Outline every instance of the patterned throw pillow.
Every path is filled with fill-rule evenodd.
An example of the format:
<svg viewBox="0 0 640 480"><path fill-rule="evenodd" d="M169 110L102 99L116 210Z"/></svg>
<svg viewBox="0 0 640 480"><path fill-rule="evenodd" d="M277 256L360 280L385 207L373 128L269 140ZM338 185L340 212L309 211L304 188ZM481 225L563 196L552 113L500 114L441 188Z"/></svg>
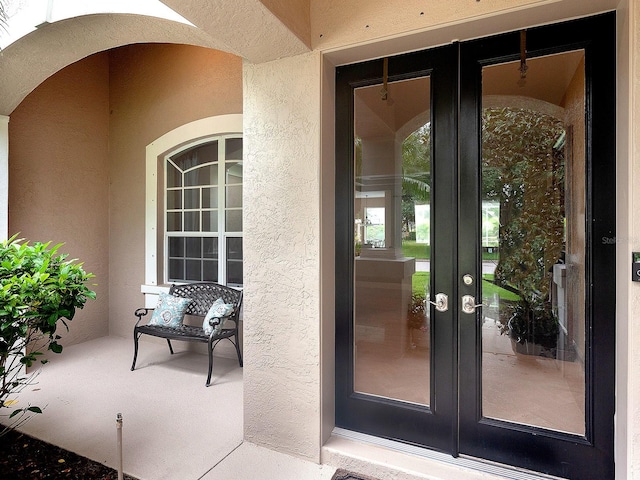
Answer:
<svg viewBox="0 0 640 480"><path fill-rule="evenodd" d="M174 328L181 326L187 308L192 299L179 297L160 292L159 296L158 303L149 322L149 325L156 325Z"/></svg>
<svg viewBox="0 0 640 480"><path fill-rule="evenodd" d="M225 317L229 315L233 312L234 306L233 304L225 304L222 298L218 298L212 305L206 315L203 322L203 330L208 336L213 331L215 335L219 334L222 329L223 324L226 319L220 317ZM219 323L212 326L209 321L215 319L220 319Z"/></svg>

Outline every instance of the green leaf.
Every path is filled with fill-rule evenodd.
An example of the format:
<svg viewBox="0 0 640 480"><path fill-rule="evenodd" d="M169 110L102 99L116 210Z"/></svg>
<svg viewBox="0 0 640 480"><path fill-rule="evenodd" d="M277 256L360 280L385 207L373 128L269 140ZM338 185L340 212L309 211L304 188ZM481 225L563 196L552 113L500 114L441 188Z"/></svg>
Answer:
<svg viewBox="0 0 640 480"><path fill-rule="evenodd" d="M8 240L0 241L0 365L0 379L2 387L0 394L0 403L14 391L24 387L29 382L19 375L25 365L30 366L40 357L45 348L55 353L62 353L63 347L57 341L61 337L55 334L59 322L68 328L65 318L71 321L77 309L83 308L88 299L95 299L95 292L90 289L89 282L93 275L84 271L82 264L75 259L67 260L68 255L57 253L63 244L58 244L52 247L50 242L43 243L39 242L30 243L13 235ZM16 410L11 416L26 412L42 413L38 407ZM19 361L7 363L7 357L14 354Z"/></svg>

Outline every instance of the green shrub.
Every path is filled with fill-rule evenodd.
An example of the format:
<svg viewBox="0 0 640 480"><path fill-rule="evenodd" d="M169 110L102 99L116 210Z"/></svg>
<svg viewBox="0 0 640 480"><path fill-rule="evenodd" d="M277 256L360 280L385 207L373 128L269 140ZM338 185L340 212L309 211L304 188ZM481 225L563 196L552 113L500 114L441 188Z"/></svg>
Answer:
<svg viewBox="0 0 640 480"><path fill-rule="evenodd" d="M429 310L425 295L418 293L413 293L411 299L411 303L409 307L407 318L408 322L408 327L411 329L422 329L426 327L428 311Z"/></svg>
<svg viewBox="0 0 640 480"><path fill-rule="evenodd" d="M56 332L59 321L68 329L67 321L72 320L77 308L82 308L88 299L95 299L95 292L89 289L87 283L94 275L85 272L78 260L67 260L68 255L57 253L61 243L49 249L50 243L35 243L31 245L13 237L0 243L0 409L9 407L7 400L10 394L17 393L29 383L29 377L24 375L24 367L32 366L45 349L59 354L63 347L57 342L61 338ZM13 410L9 418L17 417L13 426L29 412L42 413L39 407L29 406Z"/></svg>

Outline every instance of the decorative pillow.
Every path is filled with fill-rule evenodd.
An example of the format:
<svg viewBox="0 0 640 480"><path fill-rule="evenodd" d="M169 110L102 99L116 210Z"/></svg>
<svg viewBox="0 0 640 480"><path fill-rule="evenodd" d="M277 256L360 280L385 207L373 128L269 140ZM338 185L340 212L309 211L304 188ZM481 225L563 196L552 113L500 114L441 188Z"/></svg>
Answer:
<svg viewBox="0 0 640 480"><path fill-rule="evenodd" d="M156 325L174 328L181 326L186 310L192 299L173 296L165 293L160 293L157 305L148 324L150 325Z"/></svg>
<svg viewBox="0 0 640 480"><path fill-rule="evenodd" d="M215 335L219 334L222 329L223 324L226 319L221 317L229 316L233 312L234 306L233 304L225 304L222 298L218 298L211 306L204 319L203 324L203 330L208 336L212 331ZM212 326L209 321L219 318L219 323Z"/></svg>

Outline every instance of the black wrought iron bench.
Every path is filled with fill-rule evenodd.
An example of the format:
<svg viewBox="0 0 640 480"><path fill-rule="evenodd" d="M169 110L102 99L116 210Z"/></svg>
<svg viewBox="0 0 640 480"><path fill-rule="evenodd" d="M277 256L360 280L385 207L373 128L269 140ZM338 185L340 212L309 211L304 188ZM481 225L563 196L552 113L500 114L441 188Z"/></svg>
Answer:
<svg viewBox="0 0 640 480"><path fill-rule="evenodd" d="M170 340L207 343L209 363L206 386L210 385L213 366L213 351L215 347L221 340L226 339L234 344L237 354L240 367L244 366L239 344L238 332L239 328L239 316L242 300L242 291L215 283L202 282L182 285L172 285L168 294L178 297L191 299L185 314L204 318L212 305L217 299L222 298L225 304L233 304L233 311L223 319L224 323L222 329L216 334L215 329L208 335L201 326L181 325L177 327L170 327L159 325L140 324L143 318L155 309L147 308L139 308L134 313L138 319L134 328L134 355L131 370L135 369L138 351L138 338L143 334L164 338L167 340L171 354L175 353ZM215 326L219 320L214 320L210 326Z"/></svg>

